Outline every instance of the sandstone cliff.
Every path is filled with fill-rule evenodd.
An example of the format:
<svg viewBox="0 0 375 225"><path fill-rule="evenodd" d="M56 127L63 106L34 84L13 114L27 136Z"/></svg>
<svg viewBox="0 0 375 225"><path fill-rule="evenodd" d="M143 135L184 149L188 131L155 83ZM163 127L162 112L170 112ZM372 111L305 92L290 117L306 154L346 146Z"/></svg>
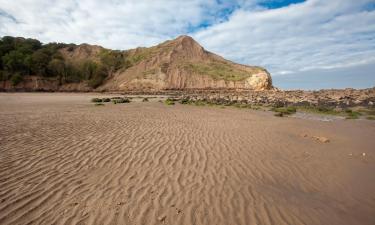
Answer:
<svg viewBox="0 0 375 225"><path fill-rule="evenodd" d="M272 88L272 82L270 74L264 68L241 65L234 63L207 51L189 36L181 36L174 40L165 42L157 46L149 48L140 48L127 51L128 58L136 60L135 65L125 70L120 70L111 78L106 81L105 84L98 88L100 90L137 90L194 89L242 89L267 90Z"/></svg>
<svg viewBox="0 0 375 225"><path fill-rule="evenodd" d="M114 51L103 48L99 46L84 44L66 47L59 50L66 63L71 65L75 65L80 68L89 61L94 63L100 66L103 54L114 53L115 60L120 60L120 66L115 66L107 73L98 86L90 86L88 80L81 80L77 82L61 82L61 77L59 82L53 78L44 78L38 75L26 77L21 82L14 86L8 81L2 81L0 84L0 89L5 90L17 90L36 91L40 90L51 91L141 91L145 92L150 91L177 90L210 89L251 90L268 90L273 89L271 76L265 69L255 66L248 66L235 63L207 51L192 38L188 36L181 36L177 38L149 48L139 48L123 51Z"/></svg>

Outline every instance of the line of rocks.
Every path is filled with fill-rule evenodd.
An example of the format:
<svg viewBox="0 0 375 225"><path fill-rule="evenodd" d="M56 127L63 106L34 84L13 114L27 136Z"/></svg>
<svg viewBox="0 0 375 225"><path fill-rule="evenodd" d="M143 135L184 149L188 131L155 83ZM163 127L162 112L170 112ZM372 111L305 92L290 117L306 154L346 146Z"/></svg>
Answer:
<svg viewBox="0 0 375 225"><path fill-rule="evenodd" d="M375 107L375 88L363 89L359 90L353 89L331 90L307 91L281 91L277 90L273 91L256 91L216 92L212 91L206 92L202 91L193 93L184 93L178 94L174 93L174 98L177 100L183 99L193 101L204 101L217 104L227 104L238 103L260 105L265 105L277 107L288 106L313 106L336 107L343 108L361 106L370 108Z"/></svg>

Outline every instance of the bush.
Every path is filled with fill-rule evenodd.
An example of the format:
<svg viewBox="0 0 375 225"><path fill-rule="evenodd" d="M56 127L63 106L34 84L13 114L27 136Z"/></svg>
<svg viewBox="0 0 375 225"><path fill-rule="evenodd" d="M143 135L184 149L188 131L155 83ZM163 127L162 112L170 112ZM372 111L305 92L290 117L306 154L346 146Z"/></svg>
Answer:
<svg viewBox="0 0 375 225"><path fill-rule="evenodd" d="M333 109L331 108L326 107L322 106L318 106L317 109L319 112L326 113L333 111Z"/></svg>
<svg viewBox="0 0 375 225"><path fill-rule="evenodd" d="M22 83L23 77L18 73L14 74L11 78L11 84L14 86L18 85L21 81Z"/></svg>
<svg viewBox="0 0 375 225"><path fill-rule="evenodd" d="M202 100L198 100L193 103L197 106L205 106L205 102Z"/></svg>
<svg viewBox="0 0 375 225"><path fill-rule="evenodd" d="M109 98L103 98L102 101L105 102L110 102L112 100Z"/></svg>
<svg viewBox="0 0 375 225"><path fill-rule="evenodd" d="M130 103L130 99L126 98L115 98L111 100L113 101L112 102L115 104Z"/></svg>
<svg viewBox="0 0 375 225"><path fill-rule="evenodd" d="M373 108L367 108L363 109L359 109L358 111L364 114L369 115L375 116L375 109Z"/></svg>
<svg viewBox="0 0 375 225"><path fill-rule="evenodd" d="M109 73L111 73L119 69L123 66L125 62L123 54L122 55L121 51L109 50L105 49L107 50L103 50L99 53L100 61L104 66Z"/></svg>
<svg viewBox="0 0 375 225"><path fill-rule="evenodd" d="M283 113L279 112L277 113L275 113L274 116L281 117L285 116L284 115Z"/></svg>
<svg viewBox="0 0 375 225"><path fill-rule="evenodd" d="M104 106L104 104L102 103L95 103L95 106Z"/></svg>
<svg viewBox="0 0 375 225"><path fill-rule="evenodd" d="M147 98L143 98L142 102L148 102L150 100Z"/></svg>
<svg viewBox="0 0 375 225"><path fill-rule="evenodd" d="M90 100L92 101L90 102L99 103L103 102L103 100L99 98L94 98Z"/></svg>
<svg viewBox="0 0 375 225"><path fill-rule="evenodd" d="M52 59L49 63L47 67L49 72L55 76L59 76L57 77L62 78L64 75L66 70L64 61L61 59L59 59L55 58L57 59Z"/></svg>
<svg viewBox="0 0 375 225"><path fill-rule="evenodd" d="M272 111L286 115L290 115L296 113L297 111L298 110L294 107L281 107L279 108L273 108Z"/></svg>
<svg viewBox="0 0 375 225"><path fill-rule="evenodd" d="M11 76L11 74L7 71L1 71L0 69L0 81L4 81L9 80L9 79ZM0 61L1 63L1 59Z"/></svg>
<svg viewBox="0 0 375 225"><path fill-rule="evenodd" d="M165 104L168 105L175 105L175 103L173 99L172 99L169 98L165 100Z"/></svg>
<svg viewBox="0 0 375 225"><path fill-rule="evenodd" d="M47 76L47 68L50 61L50 56L47 51L46 49L40 49L36 51L31 55L31 70L36 74L43 76Z"/></svg>
<svg viewBox="0 0 375 225"><path fill-rule="evenodd" d="M330 115L337 115L341 112L335 109L330 107L320 106L302 106L297 108L299 109L299 110L308 112L313 113L323 114Z"/></svg>
<svg viewBox="0 0 375 225"><path fill-rule="evenodd" d="M103 83L107 76L107 73L104 67L96 67L91 69L94 71L92 71L93 75L92 73L90 80L88 81L88 85L93 88L97 88L99 86Z"/></svg>
<svg viewBox="0 0 375 225"><path fill-rule="evenodd" d="M181 104L190 104L193 102L191 100L184 98L186 99L182 99L178 102Z"/></svg>
<svg viewBox="0 0 375 225"><path fill-rule="evenodd" d="M346 119L358 119L361 115L361 113L355 111L349 110L351 111L347 110L346 112L347 114Z"/></svg>
<svg viewBox="0 0 375 225"><path fill-rule="evenodd" d="M234 107L242 109L245 108L252 109L251 105L238 103L236 103L235 102Z"/></svg>

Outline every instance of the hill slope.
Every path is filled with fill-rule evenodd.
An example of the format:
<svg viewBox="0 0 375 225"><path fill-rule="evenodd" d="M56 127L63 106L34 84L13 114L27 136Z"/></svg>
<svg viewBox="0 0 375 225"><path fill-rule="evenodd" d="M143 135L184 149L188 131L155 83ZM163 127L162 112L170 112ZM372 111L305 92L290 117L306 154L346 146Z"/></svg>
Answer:
<svg viewBox="0 0 375 225"><path fill-rule="evenodd" d="M99 46L84 44L79 45L65 44L53 45L49 44L37 47L36 52L31 54L31 65L35 54L35 62L45 66L45 68L22 70L23 77L16 83L11 83L15 70L5 71L2 77L2 89L21 89L88 91L92 90L103 91L152 91L198 89L235 89L264 90L273 89L271 75L264 68L253 66L247 66L234 63L207 51L189 36L181 36L177 38L149 48L139 48L123 51L116 51L103 48ZM44 64L38 62L38 53L46 55ZM8 68L6 62L2 62L4 71ZM27 42L31 39L21 39ZM43 70L43 74L38 73Z"/></svg>
<svg viewBox="0 0 375 225"><path fill-rule="evenodd" d="M128 51L128 56L135 65L125 70L120 70L99 89L108 90L141 90L182 89L199 89L234 88L264 90L272 88L272 81L269 73L264 68L246 66L233 63L205 50L195 41L191 37L185 36L181 36L174 40L165 42L157 46L149 48L140 48Z"/></svg>

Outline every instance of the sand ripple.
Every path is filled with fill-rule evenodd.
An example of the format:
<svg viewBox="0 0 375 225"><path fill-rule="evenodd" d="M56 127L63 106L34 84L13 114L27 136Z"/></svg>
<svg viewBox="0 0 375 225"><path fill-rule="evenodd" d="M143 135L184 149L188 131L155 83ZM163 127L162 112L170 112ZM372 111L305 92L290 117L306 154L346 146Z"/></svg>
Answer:
<svg viewBox="0 0 375 225"><path fill-rule="evenodd" d="M90 96L82 94L0 94L0 224L262 224L293 225L304 224L375 224L375 169L374 151L375 123L360 121L335 121L328 123L290 118L277 118L264 113L247 110L186 106L181 105L169 106L154 102L96 107L89 103ZM304 134L328 136L332 141L328 143L320 143L300 136ZM361 152L367 152L366 157L361 156Z"/></svg>

